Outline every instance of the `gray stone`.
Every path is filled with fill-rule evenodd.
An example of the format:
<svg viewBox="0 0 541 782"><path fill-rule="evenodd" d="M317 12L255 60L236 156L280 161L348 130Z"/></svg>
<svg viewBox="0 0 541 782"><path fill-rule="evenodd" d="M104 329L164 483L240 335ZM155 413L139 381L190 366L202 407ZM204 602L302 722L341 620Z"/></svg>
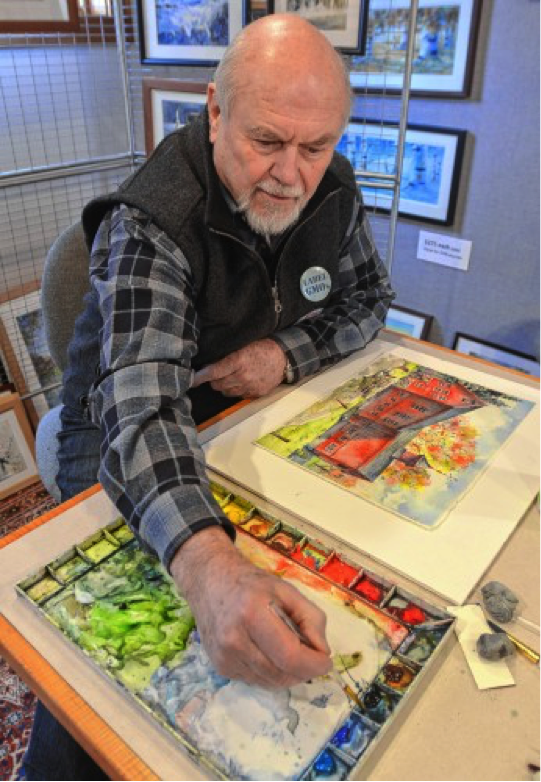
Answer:
<svg viewBox="0 0 541 782"><path fill-rule="evenodd" d="M515 647L505 633L484 633L477 639L477 650L481 658L488 660L497 660L509 657L515 654Z"/></svg>

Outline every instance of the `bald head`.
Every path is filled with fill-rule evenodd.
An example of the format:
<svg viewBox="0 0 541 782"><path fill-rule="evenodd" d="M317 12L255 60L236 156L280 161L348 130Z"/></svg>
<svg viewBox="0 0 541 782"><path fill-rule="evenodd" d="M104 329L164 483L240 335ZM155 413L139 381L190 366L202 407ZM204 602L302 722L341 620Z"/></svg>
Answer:
<svg viewBox="0 0 541 782"><path fill-rule="evenodd" d="M215 73L216 97L222 111L226 115L231 111L236 95L244 89L262 89L279 90L287 100L287 92L298 94L301 89L308 95L317 91L319 98L325 99L327 93L335 102L337 94L341 96L341 122L344 127L350 116L351 98L348 72L342 59L321 32L309 22L294 14L271 14L260 19L243 29L228 48Z"/></svg>

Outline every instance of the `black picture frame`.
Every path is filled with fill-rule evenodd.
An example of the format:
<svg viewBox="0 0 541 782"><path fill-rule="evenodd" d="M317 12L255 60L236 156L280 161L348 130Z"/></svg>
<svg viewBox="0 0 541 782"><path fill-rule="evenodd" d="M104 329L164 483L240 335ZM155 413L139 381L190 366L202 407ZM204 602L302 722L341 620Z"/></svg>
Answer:
<svg viewBox="0 0 541 782"><path fill-rule="evenodd" d="M470 95L472 83L483 0L443 0L438 5L432 0L420 0L417 21L416 41L412 68L411 95L415 97L426 97L464 99ZM366 44L364 58L352 58L350 65L350 83L355 93L399 94L402 90L405 56L407 45L407 16L411 0L370 0L368 17L366 25ZM424 16L437 13L451 15L456 12L456 26L453 18L431 35ZM440 72L431 67L436 56L441 61ZM440 56L440 38L444 47L452 50ZM426 56L421 56L423 47L427 49ZM395 16L403 14L399 21Z"/></svg>
<svg viewBox="0 0 541 782"><path fill-rule="evenodd" d="M500 365L506 368L533 376L539 377L540 364L535 356L504 347L496 343L489 341L461 332L456 332L454 339L452 349L458 352Z"/></svg>
<svg viewBox="0 0 541 782"><path fill-rule="evenodd" d="M448 226L454 223L467 131L458 129L413 124L407 126L400 190L399 216L427 223ZM359 173L358 181L365 205L385 213L391 210L393 194L391 189L377 189L377 174L395 174L398 133L399 127L397 123L384 122L352 116L336 149L348 158L356 171L370 172L370 181L364 180Z"/></svg>
<svg viewBox="0 0 541 782"><path fill-rule="evenodd" d="M336 10L334 0L330 0L328 5L322 2L312 2L306 3L306 0L268 0L268 13L294 13L301 16L314 24L327 38L334 48L344 54L361 56L365 55L368 17L369 9L369 0L346 0L342 8ZM347 8L351 3L351 9Z"/></svg>
<svg viewBox="0 0 541 782"><path fill-rule="evenodd" d="M213 18L209 27L201 9L200 13L201 26L195 29L186 22L189 32L189 42L182 43L182 37L187 35L185 28L176 21L174 28L177 39L166 41L162 28L167 28L167 14L173 13L169 4L164 0L137 0L137 7L141 63L151 65L179 65L212 66L217 65L226 49L236 35L247 23L247 0L223 0L223 7L227 7L227 35L223 34L224 19ZM204 40L210 34L211 42ZM188 6L193 13L194 6Z"/></svg>
<svg viewBox="0 0 541 782"><path fill-rule="evenodd" d="M411 309L394 304L389 307L385 325L385 328L398 333L421 340L427 340L433 321L433 316Z"/></svg>

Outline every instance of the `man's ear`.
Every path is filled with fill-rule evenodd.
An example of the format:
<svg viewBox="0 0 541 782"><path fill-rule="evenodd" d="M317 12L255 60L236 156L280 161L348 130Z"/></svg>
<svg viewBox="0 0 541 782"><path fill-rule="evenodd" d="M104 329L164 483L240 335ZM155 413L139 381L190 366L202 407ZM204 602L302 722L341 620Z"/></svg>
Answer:
<svg viewBox="0 0 541 782"><path fill-rule="evenodd" d="M211 143L214 143L217 137L218 132L221 119L221 112L218 104L216 92L216 85L212 82L208 84L207 91L207 101L210 129L209 138Z"/></svg>

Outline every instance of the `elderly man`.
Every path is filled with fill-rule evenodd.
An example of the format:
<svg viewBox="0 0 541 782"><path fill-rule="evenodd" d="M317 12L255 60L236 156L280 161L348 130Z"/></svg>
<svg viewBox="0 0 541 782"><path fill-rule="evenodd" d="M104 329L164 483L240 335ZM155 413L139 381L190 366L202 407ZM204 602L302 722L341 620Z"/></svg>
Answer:
<svg viewBox="0 0 541 782"><path fill-rule="evenodd" d="M331 667L323 614L294 588L248 563L234 547L234 530L212 497L194 425L237 399L265 395L283 382L295 382L365 346L382 326L393 295L377 253L349 163L333 152L350 114L349 77L335 51L316 29L297 16L273 15L246 27L228 50L208 88L208 109L194 122L166 138L146 164L115 193L93 201L84 211L83 224L92 253L90 274L93 287L70 349L70 367L65 377L58 481L64 500L98 480L145 545L157 552L194 611L203 643L220 674L268 687L287 687L327 672ZM303 644L277 615L288 614L307 640ZM24 769L46 775L32 754L32 745Z"/></svg>

